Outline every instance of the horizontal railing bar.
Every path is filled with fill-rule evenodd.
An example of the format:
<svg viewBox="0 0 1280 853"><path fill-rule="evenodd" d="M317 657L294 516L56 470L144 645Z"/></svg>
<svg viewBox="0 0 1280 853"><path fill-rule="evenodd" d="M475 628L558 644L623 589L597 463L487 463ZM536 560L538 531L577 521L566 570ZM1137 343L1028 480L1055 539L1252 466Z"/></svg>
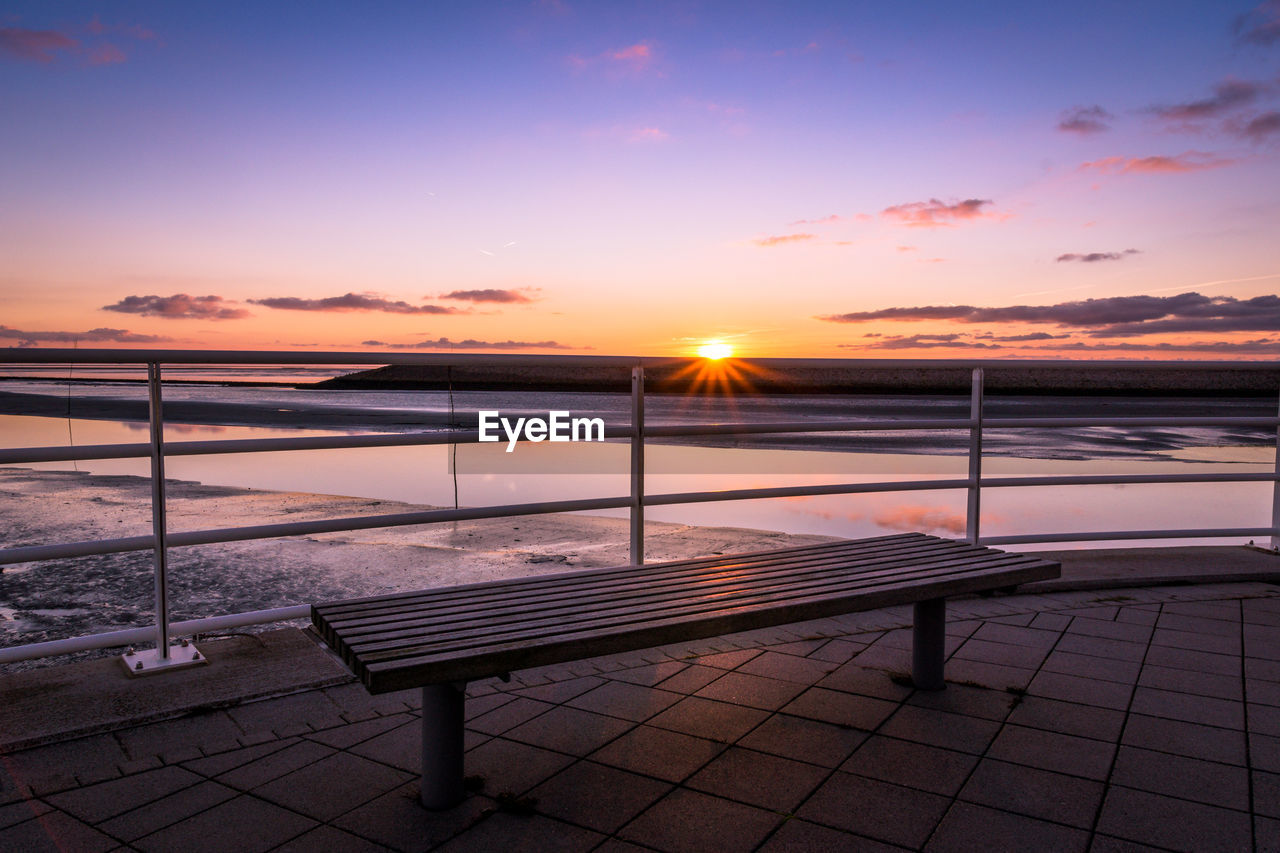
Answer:
<svg viewBox="0 0 1280 853"><path fill-rule="evenodd" d="M968 479L947 479L945 480L893 481L870 483L818 485L710 491L645 495L644 502L646 506L656 506L692 503L786 497L831 495L899 491L920 491L967 488L970 484Z"/></svg>
<svg viewBox="0 0 1280 853"><path fill-rule="evenodd" d="M129 646L154 640L155 628L148 626L64 639L0 648L0 664L10 663L48 656L91 650ZM169 627L171 635L178 636L306 618L310 615L310 605L291 606L170 623Z"/></svg>
<svg viewBox="0 0 1280 853"><path fill-rule="evenodd" d="M426 365L481 365L518 364L616 366L620 367L653 366L689 361L693 357L466 353L456 352L418 353L386 352L118 349L23 348L0 348L0 363L112 364L299 365L389 365L393 364ZM807 367L818 368L852 367L969 369L979 366L989 369L1007 368L1070 369L1083 362L1051 359L860 359L838 358L747 358L726 360L727 365L745 364L769 368ZM1089 360L1086 364L1091 368L1145 371L1174 368L1192 372L1220 370L1243 371L1276 370L1280 365L1278 361L1161 361Z"/></svg>
<svg viewBox="0 0 1280 853"><path fill-rule="evenodd" d="M739 423L645 425L645 438L704 435L732 435L743 434L866 431L901 431L935 429L969 429L973 423L968 419L940 419L931 419L864 421L818 421Z"/></svg>
<svg viewBox="0 0 1280 853"><path fill-rule="evenodd" d="M1136 427L1240 426L1272 427L1280 425L1280 417L1272 416L1211 416L1207 417L1191 417L1107 418L1101 417L1071 418L984 418L984 427L988 429L1013 428L1048 428L1101 426Z"/></svg>
<svg viewBox="0 0 1280 853"><path fill-rule="evenodd" d="M374 515L168 533L165 540L169 547L201 545L258 539L404 526L430 523L564 512L577 512L628 507L631 503L630 497L616 497L491 506L471 508L430 510L408 513ZM0 565L144 550L154 547L154 536L147 535L108 540L87 541L57 545L28 546L0 549Z"/></svg>
<svg viewBox="0 0 1280 853"><path fill-rule="evenodd" d="M1210 538L1271 536L1273 529L1264 527L1248 528L1216 528L1159 530L1107 531L1096 532L1024 534L1000 536L982 536L978 545L997 545L1028 544L1048 542L1102 541L1113 540L1176 538Z"/></svg>
<svg viewBox="0 0 1280 853"><path fill-rule="evenodd" d="M984 478L979 482L983 488L998 487L1080 485L1108 485L1176 483L1259 482L1277 482L1280 476L1272 472L1261 473L1214 473L1190 474L1081 475L1043 476Z"/></svg>

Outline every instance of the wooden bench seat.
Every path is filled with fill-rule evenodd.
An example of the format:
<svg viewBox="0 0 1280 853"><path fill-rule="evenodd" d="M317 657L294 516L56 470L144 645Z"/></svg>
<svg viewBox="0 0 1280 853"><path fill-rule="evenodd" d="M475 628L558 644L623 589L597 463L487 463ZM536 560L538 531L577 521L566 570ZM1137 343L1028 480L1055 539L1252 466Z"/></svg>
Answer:
<svg viewBox="0 0 1280 853"><path fill-rule="evenodd" d="M311 618L317 632L373 694L417 687L423 688L423 804L446 809L462 798L463 689L466 682L529 668L901 604L914 603L913 678L921 689L942 689L945 633L945 598L1058 577L1058 563L921 534L911 533L745 554L545 575L313 605Z"/></svg>

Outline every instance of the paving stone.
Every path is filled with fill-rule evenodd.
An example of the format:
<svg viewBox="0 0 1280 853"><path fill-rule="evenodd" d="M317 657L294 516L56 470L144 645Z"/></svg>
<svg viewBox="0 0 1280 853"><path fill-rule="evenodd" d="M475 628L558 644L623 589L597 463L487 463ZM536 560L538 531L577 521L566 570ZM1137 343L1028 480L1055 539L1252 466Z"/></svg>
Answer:
<svg viewBox="0 0 1280 853"><path fill-rule="evenodd" d="M741 649L723 653L701 656L696 660L697 664L728 670L732 670L762 654L762 650L756 649Z"/></svg>
<svg viewBox="0 0 1280 853"><path fill-rule="evenodd" d="M419 783L415 781L383 795L336 819L333 826L389 848L407 853L420 853L437 847L475 823L493 810L494 801L486 797L472 795L453 808L441 811L426 810L418 801Z"/></svg>
<svg viewBox="0 0 1280 853"><path fill-rule="evenodd" d="M1272 681L1253 678L1246 678L1245 689L1248 701L1252 703L1269 705L1275 707L1280 705L1280 683Z"/></svg>
<svg viewBox="0 0 1280 853"><path fill-rule="evenodd" d="M978 717L991 720L1002 720L1008 715L1015 698L1006 691L972 687L967 685L949 684L945 690L935 691L916 691L905 701L910 705Z"/></svg>
<svg viewBox="0 0 1280 853"><path fill-rule="evenodd" d="M650 725L677 731L694 736L727 743L732 743L752 729L769 715L766 711L702 698L694 696L685 699L650 720Z"/></svg>
<svg viewBox="0 0 1280 853"><path fill-rule="evenodd" d="M334 754L335 750L324 745L304 740L300 740L281 750L274 751L248 763L241 765L215 776L216 780L226 785L245 791L249 790Z"/></svg>
<svg viewBox="0 0 1280 853"><path fill-rule="evenodd" d="M866 739L868 733L844 726L776 713L739 741L740 746L831 768L838 766Z"/></svg>
<svg viewBox="0 0 1280 853"><path fill-rule="evenodd" d="M352 747L404 726L417 724L418 718L407 713L389 716L376 717L306 735L307 739L339 749L344 749Z"/></svg>
<svg viewBox="0 0 1280 853"><path fill-rule="evenodd" d="M1124 711L1128 706L1133 689L1132 685L1051 672L1040 671L1026 688L1029 695Z"/></svg>
<svg viewBox="0 0 1280 853"><path fill-rule="evenodd" d="M1123 745L1139 747L1195 758L1240 766L1246 766L1246 743L1244 732L1182 721L1132 714L1127 719L1122 740Z"/></svg>
<svg viewBox="0 0 1280 853"><path fill-rule="evenodd" d="M1240 658L1236 655L1228 655L1163 646L1152 645L1145 659L1146 665L1154 665L1222 675L1238 675L1240 671Z"/></svg>
<svg viewBox="0 0 1280 853"><path fill-rule="evenodd" d="M839 770L952 797L958 792L978 760L974 755L878 735L871 735L840 768Z"/></svg>
<svg viewBox="0 0 1280 853"><path fill-rule="evenodd" d="M238 795L235 790L211 781L206 781L152 801L97 825L101 830L119 839L130 842L209 809Z"/></svg>
<svg viewBox="0 0 1280 853"><path fill-rule="evenodd" d="M1128 623L1152 626L1156 624L1159 614L1149 610L1132 607L1121 608L1117 616L1116 621Z"/></svg>
<svg viewBox="0 0 1280 853"><path fill-rule="evenodd" d="M1096 621L1114 621L1121 611L1120 607L1113 605L1105 606L1082 607L1066 609L1058 612L1064 615Z"/></svg>
<svg viewBox="0 0 1280 853"><path fill-rule="evenodd" d="M1090 849L1090 853L1165 853L1166 848L1156 847L1107 835L1095 834Z"/></svg>
<svg viewBox="0 0 1280 853"><path fill-rule="evenodd" d="M905 673L910 672L912 655L908 649L901 649L877 643L868 647L857 655L851 662L861 667L884 670L888 672Z"/></svg>
<svg viewBox="0 0 1280 853"><path fill-rule="evenodd" d="M813 684L825 675L837 668L837 664L817 659L802 658L771 651L767 651L735 668L739 672L801 683L806 685Z"/></svg>
<svg viewBox="0 0 1280 853"><path fill-rule="evenodd" d="M625 720L564 706L559 706L507 732L505 737L544 748L579 756L583 756L599 748L631 728L631 723Z"/></svg>
<svg viewBox="0 0 1280 853"><path fill-rule="evenodd" d="M38 817L10 826L3 831L3 848L18 853L66 853L71 850L77 853L98 853L119 848L119 842L67 814L57 811L50 811Z"/></svg>
<svg viewBox="0 0 1280 853"><path fill-rule="evenodd" d="M1248 733L1249 754L1251 765L1254 769L1280 773L1280 738L1272 737L1255 733Z"/></svg>
<svg viewBox="0 0 1280 853"><path fill-rule="evenodd" d="M1130 642L1140 644L1146 644L1154 631L1150 626L1116 621L1105 621L1083 618L1073 620L1066 632L1069 635L1078 635Z"/></svg>
<svg viewBox="0 0 1280 853"><path fill-rule="evenodd" d="M225 712L209 712L122 730L116 733L120 743L130 758L140 758L152 755L158 755L164 763L175 763L202 755L200 745L207 743L235 743L242 731Z"/></svg>
<svg viewBox="0 0 1280 853"><path fill-rule="evenodd" d="M820 648L814 651L810 656L816 659L839 664L846 663L865 648L864 644L849 641L842 639L832 639Z"/></svg>
<svg viewBox="0 0 1280 853"><path fill-rule="evenodd" d="M338 753L253 789L254 795L322 821L327 821L409 781L413 775L349 753Z"/></svg>
<svg viewBox="0 0 1280 853"><path fill-rule="evenodd" d="M976 754L983 753L1001 728L1000 722L909 705L902 705L884 724L877 733L925 744Z"/></svg>
<svg viewBox="0 0 1280 853"><path fill-rule="evenodd" d="M1239 637L1241 633L1241 628L1238 610L1231 619L1203 617L1167 611L1161 614L1157 623L1157 628L1164 629L1231 637Z"/></svg>
<svg viewBox="0 0 1280 853"><path fill-rule="evenodd" d="M1246 768L1127 746L1120 746L1111 777L1111 783L1209 804L1248 811L1249 807L1249 777Z"/></svg>
<svg viewBox="0 0 1280 853"><path fill-rule="evenodd" d="M1151 643L1157 645L1227 655L1240 655L1242 651L1242 642L1240 636L1223 636L1157 628L1152 635Z"/></svg>
<svg viewBox="0 0 1280 853"><path fill-rule="evenodd" d="M1254 819L1256 844L1255 848L1258 853L1277 853L1280 849L1280 820L1273 819L1262 816L1255 816Z"/></svg>
<svg viewBox="0 0 1280 853"><path fill-rule="evenodd" d="M993 617L987 621L997 622L1003 624L1015 625L1025 627L1031 625L1036 614L1030 613L1021 613L1012 615Z"/></svg>
<svg viewBox="0 0 1280 853"><path fill-rule="evenodd" d="M1125 715L1123 711L1090 705L1085 705L1034 696L1026 696L1009 715L1008 722L1023 726L1101 740L1114 741L1118 738L1125 723Z"/></svg>
<svg viewBox="0 0 1280 853"><path fill-rule="evenodd" d="M1104 783L992 759L984 759L978 765L959 794L959 799L1090 830L1104 793Z"/></svg>
<svg viewBox="0 0 1280 853"><path fill-rule="evenodd" d="M1254 771L1252 775L1253 783L1253 808L1256 813L1275 818L1280 818L1280 774Z"/></svg>
<svg viewBox="0 0 1280 853"><path fill-rule="evenodd" d="M1030 627L1052 631L1063 631L1070 623L1072 618L1069 614L1049 612L1040 612L1035 614L1030 624Z"/></svg>
<svg viewBox="0 0 1280 853"><path fill-rule="evenodd" d="M502 851L506 853L571 853L591 850L604 840L604 836L590 830L538 815L529 816L495 813L476 824L441 847L440 851Z"/></svg>
<svg viewBox="0 0 1280 853"><path fill-rule="evenodd" d="M376 736L348 748L349 752L396 768L415 775L421 772L421 750L423 734L420 719L411 717L407 722Z"/></svg>
<svg viewBox="0 0 1280 853"><path fill-rule="evenodd" d="M1036 768L1099 780L1106 780L1116 747L1111 743L1008 724L1000 732L987 753L990 757Z"/></svg>
<svg viewBox="0 0 1280 853"><path fill-rule="evenodd" d="M1241 608L1238 602L1198 601L1196 602L1171 602L1163 606L1161 615L1183 615L1239 623L1241 615Z"/></svg>
<svg viewBox="0 0 1280 853"><path fill-rule="evenodd" d="M42 801L34 799L16 801L0 807L0 830L50 812L53 808Z"/></svg>
<svg viewBox="0 0 1280 853"><path fill-rule="evenodd" d="M1153 665L1148 665L1143 668L1138 684L1142 686L1238 701L1243 699L1242 685L1238 672L1234 677L1230 676L1196 672Z"/></svg>
<svg viewBox="0 0 1280 853"><path fill-rule="evenodd" d="M968 853L973 850L1022 852L1032 850L1042 853L1066 853L1087 850L1089 842L1089 832L1067 827L1030 817L997 810L965 802L956 802L939 824L924 849L928 853Z"/></svg>
<svg viewBox="0 0 1280 853"><path fill-rule="evenodd" d="M784 713L839 725L846 725L867 730L876 729L897 707L897 703L874 698L815 687L809 689L781 709Z"/></svg>
<svg viewBox="0 0 1280 853"><path fill-rule="evenodd" d="M684 783L689 788L777 812L791 813L828 775L828 771L814 765L738 747L731 747Z"/></svg>
<svg viewBox="0 0 1280 853"><path fill-rule="evenodd" d="M259 730L269 730L285 736L284 732L293 733L292 729L303 723L309 730L318 730L339 725L346 722L342 717L342 709L322 691L308 691L292 695L239 705L228 709L226 713L244 733Z"/></svg>
<svg viewBox="0 0 1280 853"><path fill-rule="evenodd" d="M1251 657L1269 660L1280 660L1280 627L1247 624L1244 628L1244 644L1245 654Z"/></svg>
<svg viewBox="0 0 1280 853"><path fill-rule="evenodd" d="M1142 666L1140 662L1072 653L1057 649L1046 658L1041 668L1041 672L1053 672L1093 679L1122 683L1131 685L1137 682Z"/></svg>
<svg viewBox="0 0 1280 853"><path fill-rule="evenodd" d="M819 639L808 639L771 646L768 651L778 653L806 657L823 646L828 640L824 637Z"/></svg>
<svg viewBox="0 0 1280 853"><path fill-rule="evenodd" d="M558 704L564 703L606 683L604 678L592 675L575 678L527 688L522 688L516 692L518 695L549 703Z"/></svg>
<svg viewBox="0 0 1280 853"><path fill-rule="evenodd" d="M1096 831L1113 836L1187 853L1249 850L1252 845L1252 831L1248 814L1213 806L1181 800L1115 785L1108 790Z"/></svg>
<svg viewBox="0 0 1280 853"><path fill-rule="evenodd" d="M520 795L549 778L573 762L572 758L560 753L501 738L495 738L465 754L465 774L484 778L484 792L492 796L505 792Z"/></svg>
<svg viewBox="0 0 1280 853"><path fill-rule="evenodd" d="M272 853L381 853L390 849L347 832L328 826L320 826L276 848Z"/></svg>
<svg viewBox="0 0 1280 853"><path fill-rule="evenodd" d="M1240 730L1244 730L1244 709L1242 703L1219 699L1144 687L1136 688L1130 708L1131 712Z"/></svg>
<svg viewBox="0 0 1280 853"><path fill-rule="evenodd" d="M218 775L287 748L301 741L296 738L282 740L272 739L259 744L195 759L182 763L181 767L206 777L210 777Z"/></svg>
<svg viewBox="0 0 1280 853"><path fill-rule="evenodd" d="M1036 669L1024 668L971 660L952 658L946 665L946 679L948 683L960 684L1000 691L1010 689L1025 689L1036 674Z"/></svg>
<svg viewBox="0 0 1280 853"><path fill-rule="evenodd" d="M590 761L580 761L558 773L531 791L529 795L537 800L537 810L541 813L604 833L612 833L671 790L671 784Z"/></svg>
<svg viewBox="0 0 1280 853"><path fill-rule="evenodd" d="M956 651L952 660L970 660L1015 667L1034 669L1039 667L1047 655L1049 650L1042 647L1014 645L989 641L971 637Z"/></svg>
<svg viewBox="0 0 1280 853"><path fill-rule="evenodd" d="M1026 627L1011 626L993 622L985 622L971 637L975 639L1046 650L1053 648L1059 639L1059 632Z"/></svg>
<svg viewBox="0 0 1280 853"><path fill-rule="evenodd" d="M723 744L710 740L641 724L592 755L591 759L605 764L673 782L680 782L702 767L726 748Z"/></svg>
<svg viewBox="0 0 1280 853"><path fill-rule="evenodd" d="M689 695L694 693L726 674L726 670L709 666L691 665L661 682L661 689L668 691Z"/></svg>
<svg viewBox="0 0 1280 853"><path fill-rule="evenodd" d="M365 719L373 715L385 715L402 713L420 706L420 691L416 690L399 691L372 696L360 683L352 683L324 689L324 693L350 720Z"/></svg>
<svg viewBox="0 0 1280 853"><path fill-rule="evenodd" d="M1095 637L1081 634L1064 633L1054 650L1105 658L1138 662L1142 661L1147 651L1147 644L1128 641Z"/></svg>
<svg viewBox="0 0 1280 853"><path fill-rule="evenodd" d="M566 703L571 707L637 722L644 721L681 700L681 694L622 682L610 681L578 696Z"/></svg>
<svg viewBox="0 0 1280 853"><path fill-rule="evenodd" d="M914 688L895 683L885 671L866 667L853 663L841 666L817 682L815 686L894 701L900 701L914 693Z"/></svg>
<svg viewBox="0 0 1280 853"><path fill-rule="evenodd" d="M759 853L795 853L802 850L811 853L845 853L850 850L859 853L893 853L904 849L799 819L792 818L783 823L760 849Z"/></svg>
<svg viewBox="0 0 1280 853"><path fill-rule="evenodd" d="M0 769L9 779L12 786L4 786L14 796L21 796L20 792L28 789L40 795L118 777L120 765L133 759L111 735L98 735L34 748L4 755Z"/></svg>
<svg viewBox="0 0 1280 853"><path fill-rule="evenodd" d="M67 791L47 797L48 802L77 818L92 824L97 824L113 816L130 810L202 781L202 777L187 770L170 766Z"/></svg>
<svg viewBox="0 0 1280 853"><path fill-rule="evenodd" d="M256 853L268 850L315 827L315 821L249 795L241 795L134 842L134 846L145 853L152 850L158 853L179 850L192 852L234 850L238 853ZM252 832L246 832L246 827L252 827Z"/></svg>
<svg viewBox="0 0 1280 853"><path fill-rule="evenodd" d="M702 698L726 702L764 710L776 710L789 702L806 688L805 684L753 675L736 671L730 672L698 691L696 695Z"/></svg>
<svg viewBox="0 0 1280 853"><path fill-rule="evenodd" d="M619 832L619 837L675 853L698 851L746 851L756 848L782 820L782 815L687 789L677 789L654 805Z"/></svg>
<svg viewBox="0 0 1280 853"><path fill-rule="evenodd" d="M821 786L797 812L798 817L817 823L842 829L889 843L918 849L929 836L951 803L948 798L851 774L837 772Z"/></svg>
<svg viewBox="0 0 1280 853"><path fill-rule="evenodd" d="M491 711L468 721L465 727L490 735L500 735L556 707L552 704L523 697L520 697Z"/></svg>
<svg viewBox="0 0 1280 853"><path fill-rule="evenodd" d="M1247 707L1249 731L1270 736L1280 736L1280 708L1250 703Z"/></svg>

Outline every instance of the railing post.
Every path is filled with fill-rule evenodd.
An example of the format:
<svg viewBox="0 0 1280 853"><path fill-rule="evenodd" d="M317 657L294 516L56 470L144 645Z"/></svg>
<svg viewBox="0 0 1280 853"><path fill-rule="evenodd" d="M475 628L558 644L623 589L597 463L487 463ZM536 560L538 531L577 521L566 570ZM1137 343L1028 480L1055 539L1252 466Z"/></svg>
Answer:
<svg viewBox="0 0 1280 853"><path fill-rule="evenodd" d="M160 660L167 661L169 656L167 581L166 502L163 448L163 424L160 365L151 361L148 365L149 414L151 453L152 517L155 542L154 557L156 628L156 647Z"/></svg>
<svg viewBox="0 0 1280 853"><path fill-rule="evenodd" d="M1272 530L1270 543L1273 550L1280 550L1280 425L1277 424L1275 470L1277 479L1273 484L1273 489L1271 523ZM1280 409L1277 414L1280 415Z"/></svg>
<svg viewBox="0 0 1280 853"><path fill-rule="evenodd" d="M970 434L966 523L966 536L968 543L977 544L980 536L980 526L979 522L981 500L980 483L982 464L982 433L984 386L983 368L973 368L972 374L970 418L972 422Z"/></svg>
<svg viewBox="0 0 1280 853"><path fill-rule="evenodd" d="M632 370L632 430L630 464L631 486L630 527L630 563L634 565L643 564L644 557L644 371L642 366L635 366Z"/></svg>
<svg viewBox="0 0 1280 853"><path fill-rule="evenodd" d="M202 664L208 662L195 647L184 641L180 645L170 646L167 586L167 532L161 375L159 362L147 362L148 376L153 539L154 537L154 585L156 620L156 649L137 652L131 648L121 659L131 675L144 675L163 670Z"/></svg>

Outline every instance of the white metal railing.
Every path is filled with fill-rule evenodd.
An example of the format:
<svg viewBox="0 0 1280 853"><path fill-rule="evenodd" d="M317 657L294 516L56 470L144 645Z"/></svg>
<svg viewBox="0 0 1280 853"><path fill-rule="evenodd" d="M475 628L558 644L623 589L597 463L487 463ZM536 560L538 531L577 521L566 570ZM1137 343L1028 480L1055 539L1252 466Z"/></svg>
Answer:
<svg viewBox="0 0 1280 853"><path fill-rule="evenodd" d="M984 416L984 373L972 360L880 360L855 362L882 368L919 367L972 369L969 418L862 421L826 421L645 425L644 367L671 363L671 359L594 356L563 356L205 351L0 349L0 364L142 364L148 369L149 443L0 449L0 465L98 459L150 458L152 493L152 534L137 537L0 548L0 565L145 550L154 552L155 628L137 628L0 649L0 663L154 640L158 656L167 660L170 636L302 618L309 614L309 604L169 623L166 554L173 547L486 518L624 508L629 509L631 562L644 562L644 507L751 499L949 489L966 489L966 540L977 544L994 545L1115 540L1232 537L1269 537L1273 548L1280 547L1280 417L990 418ZM606 428L604 437L630 440L630 491L628 495L365 516L175 532L167 530L164 466L166 456L467 443L478 441L478 430L451 430L429 433L165 442L161 365L276 365L459 364L478 365L534 364L631 368L631 426ZM968 430L968 474L965 478L873 482L653 494L645 490L644 447L649 438L815 432L924 430ZM1033 429L1095 426L1135 427L1250 426L1277 428L1275 473L1243 473L982 477L983 433L991 429ZM1007 487L1212 482L1273 482L1271 527L1104 531L982 536L979 525L982 489ZM1089 362L1090 367L1144 369L1175 366L1180 370L1275 370L1277 364L1257 362ZM764 369L848 367L853 359L752 359L750 363ZM1061 368L1063 361L988 361L981 364Z"/></svg>

